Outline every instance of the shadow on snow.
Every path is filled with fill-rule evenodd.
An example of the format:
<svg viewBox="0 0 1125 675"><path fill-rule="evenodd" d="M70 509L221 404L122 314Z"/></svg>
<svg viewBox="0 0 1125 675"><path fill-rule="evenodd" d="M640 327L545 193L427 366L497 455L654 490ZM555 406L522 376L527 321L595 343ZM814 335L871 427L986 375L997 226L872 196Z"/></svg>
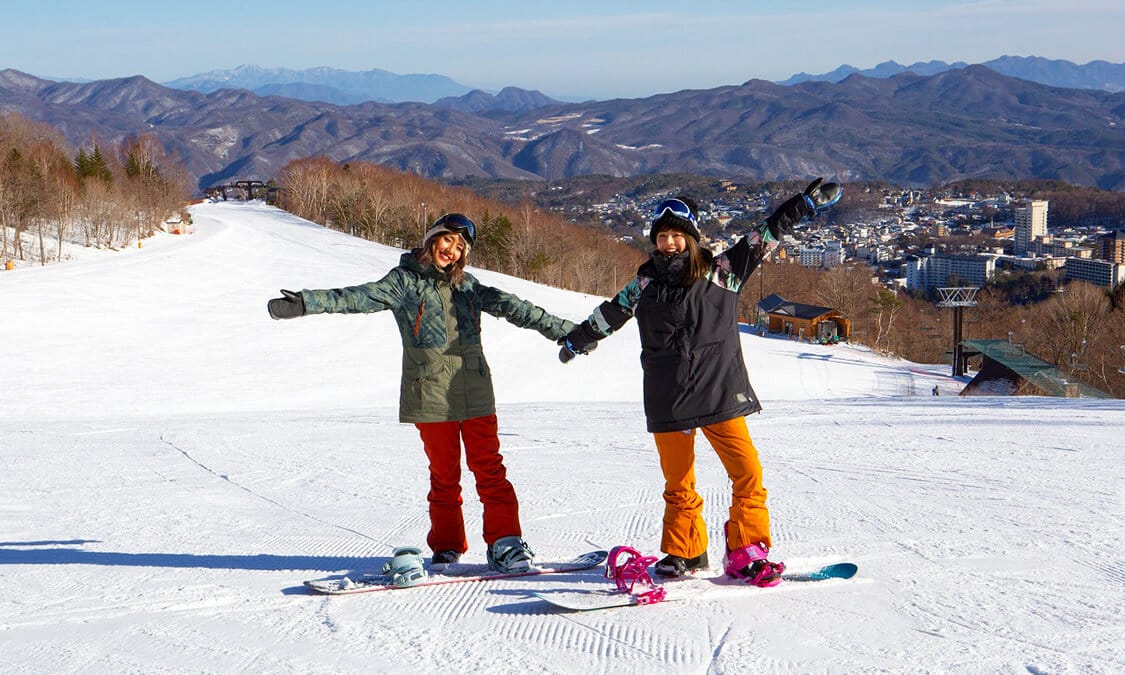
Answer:
<svg viewBox="0 0 1125 675"><path fill-rule="evenodd" d="M54 541L0 542L0 565L91 565L145 567L218 569L240 569L266 571L306 570L330 572L363 569L380 569L389 556L323 556L262 554L252 555L223 555L164 553L134 553L93 551L59 545L98 543L94 540L75 539Z"/></svg>

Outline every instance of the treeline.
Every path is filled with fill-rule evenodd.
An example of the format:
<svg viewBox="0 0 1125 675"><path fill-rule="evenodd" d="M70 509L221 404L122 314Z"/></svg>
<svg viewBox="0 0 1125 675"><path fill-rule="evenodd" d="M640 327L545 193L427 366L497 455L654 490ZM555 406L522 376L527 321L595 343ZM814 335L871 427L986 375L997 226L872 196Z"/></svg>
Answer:
<svg viewBox="0 0 1125 675"><path fill-rule="evenodd" d="M443 213L460 212L470 217L479 229L469 260L472 265L561 288L606 296L613 294L632 277L643 255L599 232L569 222L555 214L544 213L529 202L512 205L486 199L465 188L448 186L413 174L369 162L337 163L322 157L292 161L279 172L280 206L293 214L349 234L399 248L416 248L432 222Z"/></svg>
<svg viewBox="0 0 1125 675"><path fill-rule="evenodd" d="M153 136L142 135L127 138L115 146L104 146L95 141L75 152L55 129L14 114L0 115L0 260L29 260L42 264L64 258L66 243L99 248L119 248L150 235L163 221L186 203L189 183L187 172L179 161L168 156Z"/></svg>
<svg viewBox="0 0 1125 675"><path fill-rule="evenodd" d="M1125 348L1125 285L1110 290L1082 282L1072 282L1060 287L1044 301L1012 306L1003 288L983 288L977 295L978 307L964 310L964 339L1009 339L1034 356L1048 362L1074 378L1120 398L1125 396ZM893 292L873 282L872 272L864 265L839 267L828 271L810 270L792 262L774 261L766 263L747 283L742 296L742 314L750 319L760 297L775 293L792 301L837 309L852 321L853 341L917 363L951 363L953 310L937 307L933 301Z"/></svg>

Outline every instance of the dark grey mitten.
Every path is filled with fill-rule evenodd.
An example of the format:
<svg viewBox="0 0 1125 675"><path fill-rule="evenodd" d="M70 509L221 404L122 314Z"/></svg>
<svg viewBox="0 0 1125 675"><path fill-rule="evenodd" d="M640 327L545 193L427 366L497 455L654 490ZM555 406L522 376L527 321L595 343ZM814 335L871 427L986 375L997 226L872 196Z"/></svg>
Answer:
<svg viewBox="0 0 1125 675"><path fill-rule="evenodd" d="M267 308L270 315L273 319L288 319L303 316L306 312L306 308L302 296L298 293L292 291L281 289L282 297L269 300L267 304Z"/></svg>

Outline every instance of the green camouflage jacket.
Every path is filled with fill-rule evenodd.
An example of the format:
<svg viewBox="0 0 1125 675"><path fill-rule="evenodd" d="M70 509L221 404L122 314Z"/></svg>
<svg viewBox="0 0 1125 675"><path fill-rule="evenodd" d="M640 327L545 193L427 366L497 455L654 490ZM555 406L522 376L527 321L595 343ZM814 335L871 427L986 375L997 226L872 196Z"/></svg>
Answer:
<svg viewBox="0 0 1125 675"><path fill-rule="evenodd" d="M490 370L481 347L481 310L523 328L534 329L553 341L564 336L574 328L573 324L513 295L485 285L467 272L459 287L453 287L446 274L431 265L423 268L413 251L402 255L399 265L378 281L345 288L301 291L307 314L330 313L366 313L391 310L400 331L403 348L400 400L400 421L411 423L458 421L495 413L495 401Z"/></svg>

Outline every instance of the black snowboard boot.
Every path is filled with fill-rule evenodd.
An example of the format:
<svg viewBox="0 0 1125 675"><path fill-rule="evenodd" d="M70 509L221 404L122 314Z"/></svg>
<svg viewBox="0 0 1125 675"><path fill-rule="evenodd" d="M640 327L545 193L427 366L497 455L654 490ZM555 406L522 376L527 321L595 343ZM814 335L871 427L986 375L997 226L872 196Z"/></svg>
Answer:
<svg viewBox="0 0 1125 675"><path fill-rule="evenodd" d="M706 551L701 554L693 558L687 558L671 555L667 556L655 564L654 569L658 575L666 577L679 577L702 570L708 569L708 557Z"/></svg>
<svg viewBox="0 0 1125 675"><path fill-rule="evenodd" d="M433 571L444 571L448 566L458 562L461 555L459 552L452 550L434 552L431 562L430 569Z"/></svg>

